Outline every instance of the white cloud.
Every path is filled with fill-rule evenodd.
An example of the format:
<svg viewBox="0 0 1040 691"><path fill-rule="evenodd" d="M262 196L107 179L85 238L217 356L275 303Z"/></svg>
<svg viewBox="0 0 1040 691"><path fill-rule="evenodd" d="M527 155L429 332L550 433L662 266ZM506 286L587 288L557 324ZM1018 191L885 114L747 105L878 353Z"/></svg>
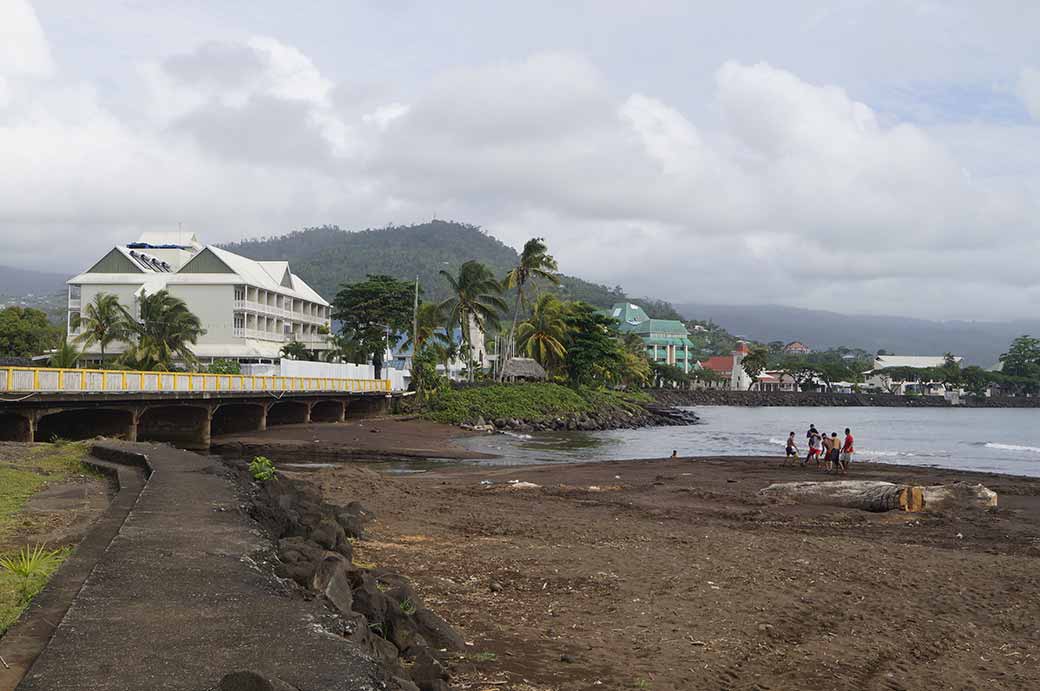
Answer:
<svg viewBox="0 0 1040 691"><path fill-rule="evenodd" d="M1025 67L1021 72L1017 87L1018 94L1029 112L1035 120L1040 121L1040 69Z"/></svg>
<svg viewBox="0 0 1040 691"><path fill-rule="evenodd" d="M714 74L711 117L694 118L669 100L621 88L588 59L575 53L552 52L449 69L412 89L346 82L324 73L309 55L279 40L257 36L208 41L170 57L151 56L136 69L142 99L134 110L116 108L91 83L54 67L46 41L38 34L33 68L0 82L0 150L12 175L0 179L0 219L11 261L42 264L40 257L81 265L85 237L97 249L144 229L173 228L180 221L213 242L325 223L356 227L447 216L480 224L516 246L532 235L544 235L567 272L675 301L772 302L936 316L1008 316L1034 313L1040 290L1026 257L1037 256L1039 184L1034 127L988 125L935 129L891 120L838 86L814 83L766 63L724 62ZM1014 153L1015 175L986 166L994 151ZM1028 102L1034 72L1023 72L1018 93Z"/></svg>
<svg viewBox="0 0 1040 691"><path fill-rule="evenodd" d="M4 0L0 5L0 76L47 76L53 71L53 65L51 54L41 26L34 10L25 0Z"/></svg>

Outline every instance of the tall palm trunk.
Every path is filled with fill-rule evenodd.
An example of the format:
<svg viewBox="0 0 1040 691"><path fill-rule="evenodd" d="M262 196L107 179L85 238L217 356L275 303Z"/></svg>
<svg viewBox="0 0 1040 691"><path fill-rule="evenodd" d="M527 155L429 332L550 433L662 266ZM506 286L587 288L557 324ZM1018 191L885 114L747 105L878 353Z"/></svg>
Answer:
<svg viewBox="0 0 1040 691"><path fill-rule="evenodd" d="M521 305L522 290L519 285L517 289L517 294L514 306L514 312L508 341L506 351L508 358L516 357L515 346L515 335L517 326L519 309ZM503 372L505 361L501 352L499 355L499 381L503 381Z"/></svg>

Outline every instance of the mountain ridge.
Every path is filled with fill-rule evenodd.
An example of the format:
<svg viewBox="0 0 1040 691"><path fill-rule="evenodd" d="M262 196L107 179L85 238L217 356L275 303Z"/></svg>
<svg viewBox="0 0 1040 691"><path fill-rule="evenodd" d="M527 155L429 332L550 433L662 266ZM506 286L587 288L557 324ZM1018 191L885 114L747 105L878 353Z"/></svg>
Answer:
<svg viewBox="0 0 1040 691"><path fill-rule="evenodd" d="M901 354L936 355L952 352L965 358L966 363L987 367L994 366L1013 338L1025 334L1040 333L1040 320L985 321L953 320L942 321L885 315L844 314L822 310L813 310L780 305L731 305L700 303L681 303L674 306L685 318L710 319L732 333L756 340L800 341L817 350L840 346L858 347L873 353L880 349Z"/></svg>

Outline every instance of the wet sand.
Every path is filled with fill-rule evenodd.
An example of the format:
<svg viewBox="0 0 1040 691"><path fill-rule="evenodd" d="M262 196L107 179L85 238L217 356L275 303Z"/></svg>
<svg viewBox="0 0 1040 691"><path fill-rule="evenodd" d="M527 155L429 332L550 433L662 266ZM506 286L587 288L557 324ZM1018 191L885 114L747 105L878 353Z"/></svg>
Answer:
<svg viewBox="0 0 1040 691"><path fill-rule="evenodd" d="M889 465L856 464L850 477L930 484L963 480L983 483L1000 494L1000 508L943 514L871 513L852 509L779 503L763 499L757 491L774 481L828 478L810 469L781 467L779 459L719 458L620 462L505 468L453 467L410 477L386 477L356 464L294 475L318 484L330 502L362 500L377 516L355 552L358 561L391 568L411 577L426 602L453 623L473 645L470 653L453 661L456 688L494 689L875 689L968 688L1023 689L1040 687L1040 480ZM539 485L525 490L510 487L510 479Z"/></svg>

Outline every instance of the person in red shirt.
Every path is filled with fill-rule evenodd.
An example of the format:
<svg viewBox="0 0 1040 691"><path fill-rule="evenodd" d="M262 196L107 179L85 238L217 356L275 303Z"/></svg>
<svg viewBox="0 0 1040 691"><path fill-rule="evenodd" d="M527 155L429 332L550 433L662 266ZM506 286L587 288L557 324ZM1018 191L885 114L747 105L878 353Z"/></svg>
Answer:
<svg viewBox="0 0 1040 691"><path fill-rule="evenodd" d="M847 474L849 465L850 462L854 453L854 439L849 428L845 428L845 438L841 450L840 461L842 472L842 474Z"/></svg>

